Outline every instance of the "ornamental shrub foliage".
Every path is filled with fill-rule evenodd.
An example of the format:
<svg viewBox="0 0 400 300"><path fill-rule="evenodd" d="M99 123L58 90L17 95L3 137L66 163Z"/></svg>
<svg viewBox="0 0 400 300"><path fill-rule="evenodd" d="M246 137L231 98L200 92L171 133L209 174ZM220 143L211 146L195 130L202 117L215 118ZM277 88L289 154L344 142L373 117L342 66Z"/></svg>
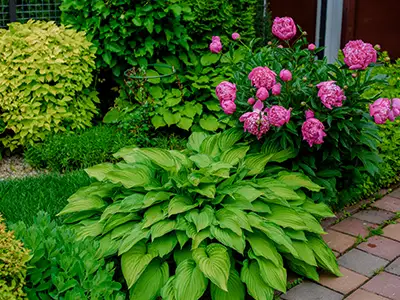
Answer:
<svg viewBox="0 0 400 300"><path fill-rule="evenodd" d="M323 232L318 219L334 215L325 204L314 204L307 195L311 191L320 191L320 187L303 174L267 165L272 162L283 161L288 157L287 152L270 148L266 153L254 152L243 138L243 130L231 129L218 134L194 133L190 136L187 149L181 152L154 148L123 148L114 156L123 158L123 162L116 164L103 164L87 169L87 173L99 181L74 193L60 214L76 229L80 238L93 238L100 241L100 253L105 257L120 257L121 269L130 292L130 298L136 300L157 298L183 300L200 299L203 295L215 299L245 299L246 292L257 300L273 299L274 289L286 292L286 267L313 280L318 280L317 266L340 275L334 254L320 237Z"/></svg>
<svg viewBox="0 0 400 300"><path fill-rule="evenodd" d="M46 135L53 132L64 131L68 129L81 129L91 125L91 121L96 112L97 94L90 86L93 78L92 73L95 66L94 61L94 49L91 43L86 40L85 34L62 26L57 26L54 22L30 21L25 24L11 23L8 30L0 29L0 102L1 114L0 139L4 146L12 150L18 147L43 140Z"/></svg>

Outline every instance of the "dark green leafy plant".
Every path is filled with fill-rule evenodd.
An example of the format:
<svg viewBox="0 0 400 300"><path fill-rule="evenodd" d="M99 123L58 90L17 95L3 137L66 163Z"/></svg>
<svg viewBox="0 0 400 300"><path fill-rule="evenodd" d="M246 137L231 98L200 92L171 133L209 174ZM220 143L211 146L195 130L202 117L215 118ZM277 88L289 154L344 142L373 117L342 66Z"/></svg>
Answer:
<svg viewBox="0 0 400 300"><path fill-rule="evenodd" d="M268 168L266 163L285 160L288 156L285 151L262 154L249 152L250 148L242 139L242 130L231 129L215 135L192 133L185 151L170 151L154 148L123 148L114 156L123 158L124 162L116 164L103 164L87 169L89 175L99 181L81 189L69 199L69 204L60 212L77 231L80 238L94 238L100 241L100 251L104 257L121 256L121 268L129 289L131 300L154 299L160 296L164 299L189 300L199 299L206 293L213 299L245 299L245 285L249 295L258 300L273 299L274 289L286 292L286 265L298 273L318 281L317 266L340 276L335 256L319 235L324 232L317 219L333 215L325 204L315 204L306 195L307 190L318 192L321 188L303 174L285 171L282 167Z"/></svg>
<svg viewBox="0 0 400 300"><path fill-rule="evenodd" d="M125 299L124 293L119 292L121 284L113 281L114 271L114 267L112 263L107 263L102 259L95 258L98 244L88 241L76 241L75 233L70 229L63 226L57 226L55 222L50 219L49 215L43 213L39 213L32 226L27 226L21 222L10 227L14 230L17 237L24 242L25 247L31 250L32 258L30 261L27 276L27 281L25 289L29 299L67 299L71 300L78 299L112 299L121 300Z"/></svg>
<svg viewBox="0 0 400 300"><path fill-rule="evenodd" d="M91 120L97 112L95 104L99 101L96 93L90 86L93 79L92 72L95 66L94 59L96 50L91 43L86 40L85 33L61 26L57 26L54 22L28 21L28 24L11 23L8 30L0 29L0 51L5 54L0 57L0 83L1 133L0 140L6 148L13 149L43 140L49 134L61 131L82 129L91 126Z"/></svg>

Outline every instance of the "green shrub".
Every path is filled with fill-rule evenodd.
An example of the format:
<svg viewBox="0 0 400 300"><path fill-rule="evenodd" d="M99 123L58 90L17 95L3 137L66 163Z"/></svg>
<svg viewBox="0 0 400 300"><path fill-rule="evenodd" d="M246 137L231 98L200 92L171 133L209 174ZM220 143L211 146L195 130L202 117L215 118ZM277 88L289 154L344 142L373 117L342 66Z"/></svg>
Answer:
<svg viewBox="0 0 400 300"><path fill-rule="evenodd" d="M27 265L26 265L30 258L29 251L25 249L20 241L16 240L13 232L8 232L3 219L0 214L0 299L5 300L16 300L25 299L26 295L23 290L25 283L27 269Z"/></svg>
<svg viewBox="0 0 400 300"><path fill-rule="evenodd" d="M72 223L81 239L92 237L101 242L100 252L106 257L121 257L121 269L130 290L131 299L142 300L162 298L181 300L201 298L206 291L208 284L212 299L245 299L245 283L249 295L258 300L273 299L274 289L286 292L286 272L282 256L289 267L298 273L318 281L317 266L340 276L335 256L319 235L324 232L317 219L334 215L325 204L314 204L306 195L307 190L317 191L321 188L301 173L289 172L282 168L266 167L267 162L284 161L288 156L286 151L272 152L268 154L248 153L250 148L242 139L244 132L233 129L211 136L204 133L194 133L189 139L186 151L170 151L154 148L123 148L115 156L124 158L125 162L117 164L103 164L87 169L88 174L99 181L81 189L69 199L68 204L59 215L67 215L66 223Z"/></svg>
<svg viewBox="0 0 400 300"><path fill-rule="evenodd" d="M42 210L53 216L59 212L66 204L68 199L76 190L93 182L82 170L78 172L68 173L64 175L54 174L43 175L35 177L30 177L19 179L0 181L0 211L9 222L14 222L22 221L27 224L31 224L35 215Z"/></svg>
<svg viewBox="0 0 400 300"><path fill-rule="evenodd" d="M91 125L91 120L96 112L95 102L98 102L97 93L90 88L93 78L91 74L95 66L94 61L94 49L91 43L86 40L85 34L62 26L58 27L54 22L30 21L26 24L12 23L8 30L0 30L0 82L1 134L0 139L4 146L12 150L20 146L30 144L44 139L46 135L52 132L64 131L68 129L80 129Z"/></svg>
<svg viewBox="0 0 400 300"><path fill-rule="evenodd" d="M105 260L96 258L96 253L99 246L91 241L76 241L75 233L64 226L57 226L55 222L51 220L50 215L43 213L39 213L32 226L26 226L23 222L13 225L12 228L15 232L16 236L24 242L25 247L31 250L32 255L27 274L27 281L25 289L29 299L106 299L118 299L122 300L126 298L123 293L119 292L121 288L121 284L113 281L114 271L113 263L106 264Z"/></svg>

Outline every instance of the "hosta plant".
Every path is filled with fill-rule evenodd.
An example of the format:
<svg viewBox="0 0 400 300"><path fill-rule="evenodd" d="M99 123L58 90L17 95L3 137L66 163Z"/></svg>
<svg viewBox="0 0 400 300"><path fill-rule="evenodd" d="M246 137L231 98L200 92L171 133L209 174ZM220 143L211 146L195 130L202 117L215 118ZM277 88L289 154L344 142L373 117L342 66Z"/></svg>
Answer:
<svg viewBox="0 0 400 300"><path fill-rule="evenodd" d="M315 204L307 197L308 191L319 191L320 187L300 173L290 172L278 167L267 167L267 163L286 160L288 151L271 151L267 154L252 153L247 143L242 140L243 134L241 130L231 129L219 134L211 135L196 133L191 135L186 150L181 152L150 148L124 148L114 155L124 160L117 164L103 164L87 169L88 174L99 181L81 189L69 199L69 203L60 214L67 217L65 222L74 224L81 238L95 238L102 245L97 255L120 257L122 271L130 292L131 299L158 299L194 300L206 295L214 300L225 299L245 299L246 292L255 299L262 300L273 299L274 290L286 291L286 267L313 280L318 280L317 268L321 267L335 274L340 275L334 254L319 236L324 233L319 223L319 218L333 215L325 204Z"/></svg>

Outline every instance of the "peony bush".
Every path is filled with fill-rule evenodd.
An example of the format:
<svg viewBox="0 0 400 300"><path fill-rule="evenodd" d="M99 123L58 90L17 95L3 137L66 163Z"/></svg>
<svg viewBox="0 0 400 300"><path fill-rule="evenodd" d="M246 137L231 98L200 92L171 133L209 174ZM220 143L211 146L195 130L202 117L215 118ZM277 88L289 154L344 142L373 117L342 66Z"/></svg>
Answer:
<svg viewBox="0 0 400 300"><path fill-rule="evenodd" d="M254 146L261 150L271 144L276 144L292 153L291 168L305 173L326 189L313 195L314 200L337 203L339 192L361 181L363 173L377 174L379 164L381 160L377 152L379 138L377 125L393 120L400 115L400 99L376 99L377 95L362 96L373 84L380 81L379 77L371 77L372 68L377 65L378 51L373 46L360 40L348 42L343 50L344 60L333 64L328 64L326 59L318 60L315 55L323 49L308 43L306 37L307 33L296 27L294 20L288 17L274 19L271 33L279 39L269 42L267 46L255 52L239 41L233 39L234 49L239 51L247 50L246 58L236 67L233 80L221 82L216 89L216 95L225 114L237 122L237 126L255 137L260 142L254 142ZM220 44L220 51L226 46ZM366 109L369 105L369 115ZM214 37L213 42L218 39Z"/></svg>

